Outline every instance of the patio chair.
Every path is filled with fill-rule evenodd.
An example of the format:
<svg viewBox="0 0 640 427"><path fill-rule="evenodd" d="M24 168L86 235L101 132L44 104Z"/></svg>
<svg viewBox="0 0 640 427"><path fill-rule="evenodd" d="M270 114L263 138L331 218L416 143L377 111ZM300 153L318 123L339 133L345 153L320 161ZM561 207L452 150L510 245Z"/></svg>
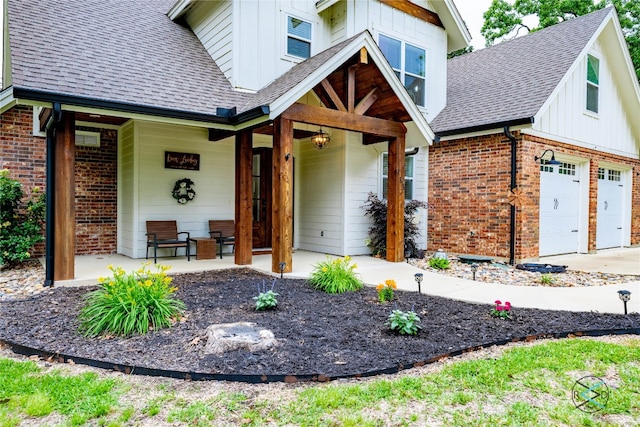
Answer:
<svg viewBox="0 0 640 427"><path fill-rule="evenodd" d="M146 221L146 228L147 244L146 259L148 259L149 248L153 247L154 255L154 263L157 263L157 250L160 248L174 248L174 256L177 256L177 249L182 247L186 248L186 256L190 262L190 249L189 240L190 236L189 232L177 232L177 221L169 221ZM186 239L180 239L179 235L186 235Z"/></svg>
<svg viewBox="0 0 640 427"><path fill-rule="evenodd" d="M232 245L232 252L235 251L235 225L234 220L209 220L209 233L212 239L215 239L219 245L220 255L221 260L222 258L222 249L223 245Z"/></svg>

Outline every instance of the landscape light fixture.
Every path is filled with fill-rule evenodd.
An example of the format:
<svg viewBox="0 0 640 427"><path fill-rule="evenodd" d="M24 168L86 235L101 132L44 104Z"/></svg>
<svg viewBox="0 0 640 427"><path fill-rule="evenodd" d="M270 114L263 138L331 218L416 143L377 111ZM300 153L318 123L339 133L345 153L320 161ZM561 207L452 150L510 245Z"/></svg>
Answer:
<svg viewBox="0 0 640 427"><path fill-rule="evenodd" d="M471 266L471 270L473 274L473 279L475 282L476 278L476 273L479 267L480 266L476 263L473 263Z"/></svg>
<svg viewBox="0 0 640 427"><path fill-rule="evenodd" d="M619 290L618 293L620 300L623 301L624 307L624 313L626 316L627 312L627 302L630 300L631 296L631 292L627 290Z"/></svg>
<svg viewBox="0 0 640 427"><path fill-rule="evenodd" d="M534 156L535 161L537 162L540 160L543 165L542 161L544 156L547 152L551 152L551 159L543 164L548 165L560 165L563 163L561 162L556 160L554 151L550 149L546 149L541 155L542 156Z"/></svg>
<svg viewBox="0 0 640 427"><path fill-rule="evenodd" d="M311 136L311 142L316 148L321 149L325 148L329 143L331 139L328 133L327 133L321 130L323 129L321 128Z"/></svg>
<svg viewBox="0 0 640 427"><path fill-rule="evenodd" d="M416 273L414 276L416 281L418 285L418 290L420 294L421 292L421 283L423 279L423 273Z"/></svg>
<svg viewBox="0 0 640 427"><path fill-rule="evenodd" d="M284 262L280 262L279 265L279 267L281 275L281 280L283 277L284 270L286 267L286 263Z"/></svg>

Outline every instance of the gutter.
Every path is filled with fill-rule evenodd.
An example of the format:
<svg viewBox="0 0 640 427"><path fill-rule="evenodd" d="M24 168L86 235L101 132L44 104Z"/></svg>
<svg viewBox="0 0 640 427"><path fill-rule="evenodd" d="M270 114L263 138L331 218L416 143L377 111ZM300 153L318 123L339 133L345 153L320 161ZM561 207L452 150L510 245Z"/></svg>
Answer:
<svg viewBox="0 0 640 427"><path fill-rule="evenodd" d="M439 132L436 132L437 137L443 137L483 131L488 130L513 126L526 125L534 123L534 117L526 117L522 118L510 120L473 126L447 130Z"/></svg>
<svg viewBox="0 0 640 427"><path fill-rule="evenodd" d="M46 124L46 195L45 218L46 229L45 230L45 287L53 287L55 274L55 265L54 261L55 253L55 247L54 243L55 237L55 228L54 224L55 220L55 156L56 134L56 128L62 117L61 103L54 102L52 112Z"/></svg>
<svg viewBox="0 0 640 427"><path fill-rule="evenodd" d="M511 177L510 188L513 191L516 187L517 155L516 157L517 140L511 133L508 126L504 126L504 135L511 141L511 169L510 173ZM509 249L509 265L515 265L515 249L516 227L516 208L515 204L511 204L510 209L510 226Z"/></svg>
<svg viewBox="0 0 640 427"><path fill-rule="evenodd" d="M220 124L235 125L267 115L269 115L270 109L268 105L259 106L243 112L236 114L234 109L219 109L220 115L200 113L182 110L178 110L120 102L111 101L67 95L37 90L14 87L13 93L15 98L20 98L32 100L102 109L111 110L155 116L188 120Z"/></svg>

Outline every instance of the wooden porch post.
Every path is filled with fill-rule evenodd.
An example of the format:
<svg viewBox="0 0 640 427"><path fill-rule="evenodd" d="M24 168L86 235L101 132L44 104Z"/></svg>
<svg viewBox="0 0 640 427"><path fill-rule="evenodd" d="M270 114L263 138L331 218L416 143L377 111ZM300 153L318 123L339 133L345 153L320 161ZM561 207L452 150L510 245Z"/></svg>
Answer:
<svg viewBox="0 0 640 427"><path fill-rule="evenodd" d="M292 272L293 224L293 121L279 117L273 122L273 174L272 211L272 272L280 272L279 262L287 263L284 272Z"/></svg>
<svg viewBox="0 0 640 427"><path fill-rule="evenodd" d="M55 154L55 180L54 207L55 211L53 224L55 232L54 251L55 256L54 263L55 269L54 280L67 280L74 279L75 233L75 121L75 114L71 112L63 112L61 121L56 129Z"/></svg>
<svg viewBox="0 0 640 427"><path fill-rule="evenodd" d="M405 173L404 167L405 161L405 135L401 135L389 141L388 146L388 183L387 198L388 202L387 219L387 261L394 262L400 262L404 260L404 203L405 193L404 189Z"/></svg>
<svg viewBox="0 0 640 427"><path fill-rule="evenodd" d="M253 158L252 151L252 130L247 130L237 134L236 138L235 161L235 237L235 264L240 265L248 265L252 264L252 165Z"/></svg>

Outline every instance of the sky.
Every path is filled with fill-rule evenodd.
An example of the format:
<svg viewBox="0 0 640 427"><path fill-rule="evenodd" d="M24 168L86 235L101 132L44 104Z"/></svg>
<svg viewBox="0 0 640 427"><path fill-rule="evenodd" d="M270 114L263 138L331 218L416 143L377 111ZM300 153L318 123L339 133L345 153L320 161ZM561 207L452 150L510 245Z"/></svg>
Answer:
<svg viewBox="0 0 640 427"><path fill-rule="evenodd" d="M460 14L467 25L472 37L471 43L476 50L483 48L485 43L484 39L480 34L480 30L483 24L483 13L488 9L491 4L491 0L453 0Z"/></svg>

